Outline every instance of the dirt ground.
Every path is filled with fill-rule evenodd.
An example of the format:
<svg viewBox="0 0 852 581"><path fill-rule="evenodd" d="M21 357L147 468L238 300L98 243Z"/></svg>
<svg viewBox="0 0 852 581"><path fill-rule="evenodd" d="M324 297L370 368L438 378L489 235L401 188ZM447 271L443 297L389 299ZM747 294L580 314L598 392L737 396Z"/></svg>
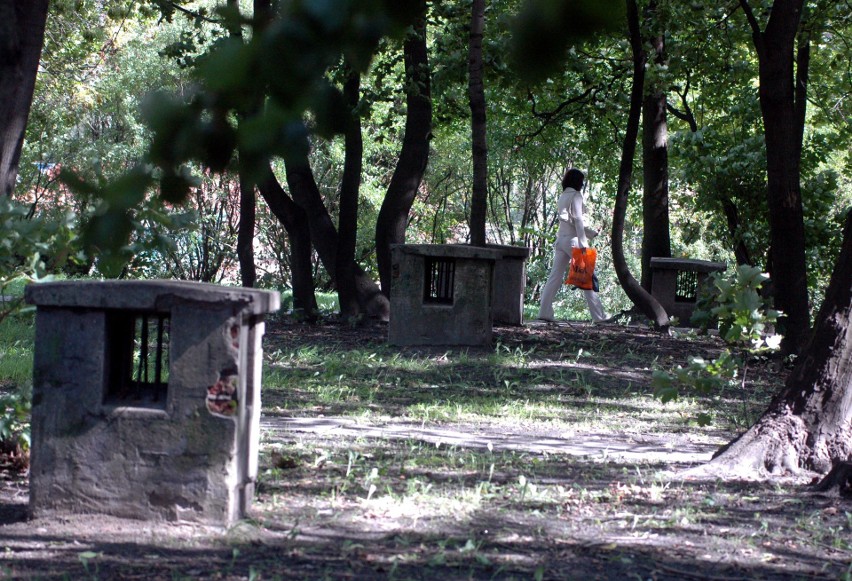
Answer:
<svg viewBox="0 0 852 581"><path fill-rule="evenodd" d="M658 431L584 431L584 423L566 432L565 425L531 418L528 422L413 423L390 416L378 421L341 418L333 406L288 410L284 400L266 397L259 482L252 517L227 529L187 523L138 522L90 514L32 520L27 515L27 476L6 466L0 475L0 578L31 579L534 579L740 580L849 579L852 574L852 500L814 494L806 477L749 482L689 481L679 477L683 470L703 461L732 436L729 429ZM621 361L615 354L630 352L636 361L652 361L667 356L683 359L697 344L678 337L662 337L642 327L595 326L578 323L495 329L495 343L535 350L547 360L542 365L558 364L557 354L602 344L612 345L611 364ZM385 344L386 327L376 323L358 329L332 322L308 327L281 320L268 325L265 350L334 344L338 348ZM620 389L638 380L626 370L607 370L604 355L597 371ZM709 352L719 349L718 341L708 337L698 344ZM381 482L379 491L365 492L369 482ZM450 433L464 436L452 444ZM604 442L593 451L582 447Z"/></svg>

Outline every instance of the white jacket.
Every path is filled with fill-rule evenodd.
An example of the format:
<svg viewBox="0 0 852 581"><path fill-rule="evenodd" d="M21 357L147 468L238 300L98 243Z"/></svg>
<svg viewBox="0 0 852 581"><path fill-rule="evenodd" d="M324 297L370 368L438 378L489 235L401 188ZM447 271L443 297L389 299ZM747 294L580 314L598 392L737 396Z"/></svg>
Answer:
<svg viewBox="0 0 852 581"><path fill-rule="evenodd" d="M589 247L584 220L584 206L582 193L572 188L567 187L560 196L558 202L557 207L559 222L558 236L561 237L577 238L580 247Z"/></svg>

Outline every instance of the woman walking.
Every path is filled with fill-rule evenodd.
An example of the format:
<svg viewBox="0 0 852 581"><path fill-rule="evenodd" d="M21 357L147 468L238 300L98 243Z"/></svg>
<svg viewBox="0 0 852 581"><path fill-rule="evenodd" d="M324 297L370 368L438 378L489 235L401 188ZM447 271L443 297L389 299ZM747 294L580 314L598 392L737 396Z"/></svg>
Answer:
<svg viewBox="0 0 852 581"><path fill-rule="evenodd" d="M554 246L554 257L551 272L542 292L538 318L547 321L554 321L553 301L566 276L567 269L570 263L572 248L588 248L588 242L584 220L584 212L585 208L582 193L585 177L582 171L571 167L566 173L562 180L563 191L559 198L557 209L559 228ZM583 290L586 302L593 321L598 322L608 319L597 293L593 290Z"/></svg>

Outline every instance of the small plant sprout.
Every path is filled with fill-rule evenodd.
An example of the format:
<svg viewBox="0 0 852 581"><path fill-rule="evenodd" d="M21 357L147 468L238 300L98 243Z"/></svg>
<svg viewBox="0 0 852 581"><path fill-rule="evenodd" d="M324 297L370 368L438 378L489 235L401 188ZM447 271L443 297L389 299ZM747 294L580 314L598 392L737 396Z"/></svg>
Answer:
<svg viewBox="0 0 852 581"><path fill-rule="evenodd" d="M772 309L769 301L758 292L768 276L755 267L740 265L732 275L717 272L710 275L710 290L700 296L692 321L698 324L706 331L711 325L718 324L720 335L729 346L717 359L708 361L700 357L691 358L688 365L668 371L656 370L652 377L653 394L664 403L671 401L679 397L681 388L689 388L701 395L724 392L726 386L744 388L748 374L748 358L777 350L780 345L782 337L774 332L774 325L780 315L779 311ZM712 417L706 413L698 413L695 419L702 426L710 423Z"/></svg>

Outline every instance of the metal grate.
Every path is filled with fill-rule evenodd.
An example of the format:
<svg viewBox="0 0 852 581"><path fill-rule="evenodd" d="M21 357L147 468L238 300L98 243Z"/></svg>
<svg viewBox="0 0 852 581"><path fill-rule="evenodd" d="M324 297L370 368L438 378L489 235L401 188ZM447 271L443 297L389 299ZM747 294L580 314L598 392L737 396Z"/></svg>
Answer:
<svg viewBox="0 0 852 581"><path fill-rule="evenodd" d="M676 277L675 302L695 302L697 297L698 272L693 271L677 271Z"/></svg>
<svg viewBox="0 0 852 581"><path fill-rule="evenodd" d="M425 261L425 273L426 277L424 302L442 304L453 304L454 296L455 260L448 258L435 258L427 257Z"/></svg>
<svg viewBox="0 0 852 581"><path fill-rule="evenodd" d="M117 312L108 315L107 344L108 385L105 391L105 401L143 407L164 407L168 388L170 319L167 314L138 312Z"/></svg>

